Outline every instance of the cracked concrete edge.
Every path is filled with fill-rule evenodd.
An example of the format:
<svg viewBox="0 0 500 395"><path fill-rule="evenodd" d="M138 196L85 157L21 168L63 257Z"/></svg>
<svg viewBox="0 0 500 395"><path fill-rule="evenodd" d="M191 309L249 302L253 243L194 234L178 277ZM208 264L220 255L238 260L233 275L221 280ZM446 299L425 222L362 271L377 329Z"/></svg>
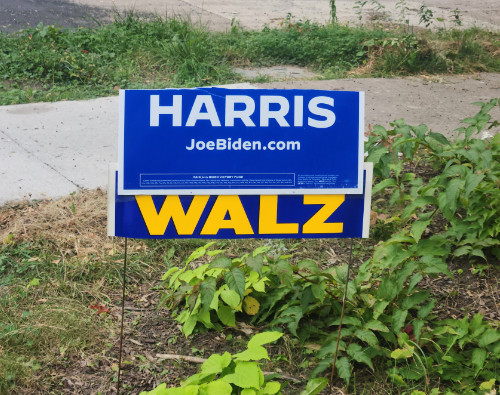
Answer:
<svg viewBox="0 0 500 395"><path fill-rule="evenodd" d="M0 135L1 134L8 140L9 140L18 147L20 151L24 152L27 156L32 158L41 164L42 167L46 167L48 168L64 179L75 187L75 189L82 189L83 187L67 177L62 173L55 167L46 161L39 157L32 151L23 146L16 138L14 138L4 131L0 131Z"/></svg>

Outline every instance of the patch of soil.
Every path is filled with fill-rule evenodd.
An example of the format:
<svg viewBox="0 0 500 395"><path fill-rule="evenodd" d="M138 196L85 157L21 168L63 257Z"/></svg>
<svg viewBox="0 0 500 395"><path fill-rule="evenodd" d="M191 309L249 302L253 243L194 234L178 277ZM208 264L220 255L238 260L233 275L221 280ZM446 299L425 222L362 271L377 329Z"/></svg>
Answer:
<svg viewBox="0 0 500 395"><path fill-rule="evenodd" d="M454 274L454 278L450 278L443 276L438 276L436 279L428 278L420 284L421 287L429 289L437 300L435 309L432 311L441 319L451 318L460 319L468 315L469 318L478 313L482 314L485 320L495 322L500 322L500 266L497 265L487 264L483 261L471 262L467 260L459 260L448 263L450 270Z"/></svg>

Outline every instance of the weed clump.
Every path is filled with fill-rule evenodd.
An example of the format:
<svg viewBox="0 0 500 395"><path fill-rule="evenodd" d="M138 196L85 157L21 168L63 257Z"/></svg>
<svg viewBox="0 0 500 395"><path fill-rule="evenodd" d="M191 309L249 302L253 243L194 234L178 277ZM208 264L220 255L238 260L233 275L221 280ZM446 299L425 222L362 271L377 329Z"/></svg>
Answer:
<svg viewBox="0 0 500 395"><path fill-rule="evenodd" d="M383 76L416 74L457 73L483 71L500 71L499 33L486 33L477 29L411 33L397 28L392 29L342 26L338 24L321 25L305 21L293 21L289 15L280 28L266 28L261 31L245 31L237 27L226 33L210 32L181 19L143 18L130 14L123 16L117 15L113 23L93 29L81 28L72 30L43 24L12 34L0 33L0 105L38 101L84 98L116 94L118 89L184 87L215 85L235 82L242 79L232 71L235 66L262 66L286 64L311 67L326 77L342 78L354 74Z"/></svg>

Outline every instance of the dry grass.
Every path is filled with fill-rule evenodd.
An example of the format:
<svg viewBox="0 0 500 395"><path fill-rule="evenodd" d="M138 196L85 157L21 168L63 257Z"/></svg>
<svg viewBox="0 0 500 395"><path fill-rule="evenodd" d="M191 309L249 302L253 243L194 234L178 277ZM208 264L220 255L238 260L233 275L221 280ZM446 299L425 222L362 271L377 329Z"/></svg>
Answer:
<svg viewBox="0 0 500 395"><path fill-rule="evenodd" d="M0 208L0 242L5 243L10 241L21 242L30 242L40 240L49 242L65 255L73 255L84 256L89 253L112 247L111 241L106 236L107 203L105 191L98 189L96 190L84 190L70 196L55 200L46 200L35 202L23 202L7 205Z"/></svg>

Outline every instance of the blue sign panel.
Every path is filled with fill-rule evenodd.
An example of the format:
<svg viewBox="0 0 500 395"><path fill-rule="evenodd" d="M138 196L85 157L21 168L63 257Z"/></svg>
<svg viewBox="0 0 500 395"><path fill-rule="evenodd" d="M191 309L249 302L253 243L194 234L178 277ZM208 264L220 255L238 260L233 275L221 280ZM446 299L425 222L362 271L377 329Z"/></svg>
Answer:
<svg viewBox="0 0 500 395"><path fill-rule="evenodd" d="M277 90L199 88L193 89L141 90L125 90L120 92L119 195L164 195L305 194L361 193L363 152L364 102L363 92L304 90Z"/></svg>
<svg viewBox="0 0 500 395"><path fill-rule="evenodd" d="M195 238L223 239L246 238L351 238L368 237L371 196L372 168L371 164L365 164L364 194L318 195L194 195L169 195L165 196L153 195L118 195L113 187L109 189L108 235L132 238L154 239ZM115 185L117 176L114 170L110 177L110 186Z"/></svg>

